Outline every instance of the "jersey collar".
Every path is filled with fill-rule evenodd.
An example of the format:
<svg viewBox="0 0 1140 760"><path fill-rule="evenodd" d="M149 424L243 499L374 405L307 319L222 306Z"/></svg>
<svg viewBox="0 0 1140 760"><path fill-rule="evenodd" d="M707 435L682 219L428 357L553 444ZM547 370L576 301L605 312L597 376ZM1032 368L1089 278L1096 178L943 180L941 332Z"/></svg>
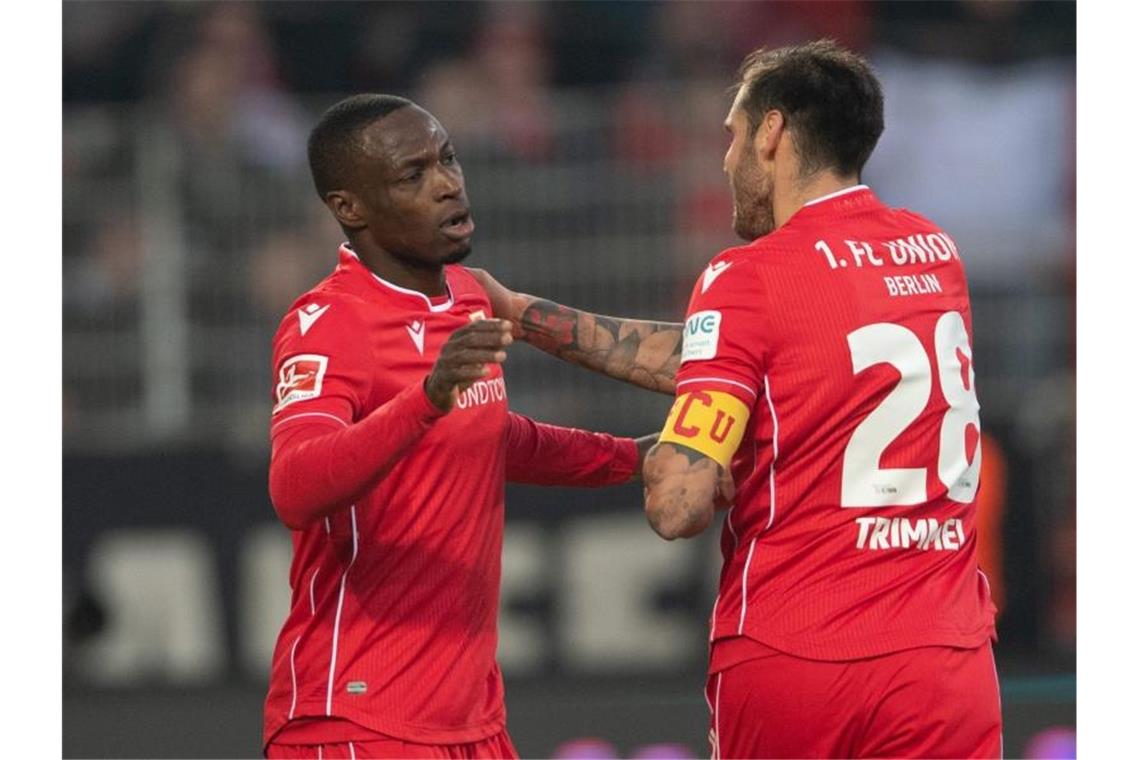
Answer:
<svg viewBox="0 0 1140 760"><path fill-rule="evenodd" d="M837 198L856 192L863 190L871 190L866 184L859 184L854 186L842 189L816 198L803 204L805 207L823 203L832 199Z"/></svg>
<svg viewBox="0 0 1140 760"><path fill-rule="evenodd" d="M372 281L385 289L392 294L397 294L406 298L417 301L428 308L432 312L443 312L448 310L455 304L450 283L446 284L448 295L446 301L435 305L428 296L420 292L399 286L380 277L366 267L354 251L350 248L348 243L343 243L338 252L341 264L347 268L357 268Z"/></svg>
<svg viewBox="0 0 1140 760"><path fill-rule="evenodd" d="M818 197L807 202L790 217L785 226L797 220L818 218L822 216L835 216L858 211L882 205L878 198L867 185L860 184Z"/></svg>

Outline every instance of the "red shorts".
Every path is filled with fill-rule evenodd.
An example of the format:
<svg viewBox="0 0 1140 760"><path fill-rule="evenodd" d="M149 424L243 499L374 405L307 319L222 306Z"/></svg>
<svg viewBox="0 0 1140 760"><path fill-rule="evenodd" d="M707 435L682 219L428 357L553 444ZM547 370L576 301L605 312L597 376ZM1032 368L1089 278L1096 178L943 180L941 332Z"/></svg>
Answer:
<svg viewBox="0 0 1140 760"><path fill-rule="evenodd" d="M505 729L501 733L480 741L463 744L444 744L436 745L411 743L392 738L320 744L284 744L272 742L266 746L266 757L270 760L352 760L367 758L507 758L517 760L518 755Z"/></svg>
<svg viewBox="0 0 1140 760"><path fill-rule="evenodd" d="M924 647L861 660L832 662L793 657L748 640L718 641L705 691L711 714L710 738L713 758L919 757L926 758L998 758L1002 757L1000 695L991 645L971 650L946 647Z"/></svg>

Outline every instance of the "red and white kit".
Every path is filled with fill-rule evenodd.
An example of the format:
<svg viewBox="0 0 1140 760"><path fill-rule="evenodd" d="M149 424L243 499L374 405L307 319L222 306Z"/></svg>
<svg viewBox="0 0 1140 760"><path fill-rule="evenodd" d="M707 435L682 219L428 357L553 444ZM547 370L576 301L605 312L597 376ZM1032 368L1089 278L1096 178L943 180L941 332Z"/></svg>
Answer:
<svg viewBox="0 0 1140 760"><path fill-rule="evenodd" d="M929 220L905 210L887 208L863 185L808 203L772 234L717 255L695 285L687 317L677 396L697 392L694 403L712 405L715 394L728 393L750 410L744 437L731 462L738 493L722 531L723 572L712 618L709 693L714 732L722 756L764 756L788 751L770 732L781 732L772 714L748 713L748 691L765 693L756 710L784 695L795 701L805 676L789 663L794 659L833 662L839 670L856 660L882 657L929 646L980 652L989 676L978 681L978 668L960 668L949 692L925 718L933 725L947 713L993 708L976 732L940 749L915 745L916 753L997 754L1001 728L989 645L994 633L994 608L976 560L975 503L980 465L980 423L972 360L972 322L964 271L954 241ZM856 712L862 744L834 746L830 752L856 756L886 745L907 755L906 747L884 742L877 732L897 729L871 719L881 684L863 676L864 693L855 688L831 708ZM826 735L807 709L793 730L804 735ZM722 712L728 700L739 714L732 725L717 720L718 693ZM817 714L834 724L844 719L833 710ZM752 678L732 676L752 660Z"/></svg>
<svg viewBox="0 0 1140 760"><path fill-rule="evenodd" d="M460 394L454 409L444 415L431 404L422 386L450 333L476 319L493 317L487 295L462 266L446 266L448 294L435 300L378 279L343 245L336 271L294 303L274 338L275 379L270 486L278 516L293 529L292 604L276 645L265 711L264 740L270 756L289 756L307 745L314 758L326 743L355 753L358 741L409 756L413 745L486 748L486 754L502 754L507 746L502 680L495 659L505 481L568 485L605 485L629 480L639 463L634 440L541 424L510 412L500 366ZM331 516L306 523L304 515L314 502L337 505ZM393 466L377 476L371 469L379 451L392 455Z"/></svg>

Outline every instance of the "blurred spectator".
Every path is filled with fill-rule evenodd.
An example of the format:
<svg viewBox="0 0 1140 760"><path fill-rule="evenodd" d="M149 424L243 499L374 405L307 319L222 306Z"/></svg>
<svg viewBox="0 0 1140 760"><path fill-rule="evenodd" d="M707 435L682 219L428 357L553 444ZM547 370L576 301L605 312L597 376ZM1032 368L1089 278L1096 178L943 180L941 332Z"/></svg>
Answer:
<svg viewBox="0 0 1140 760"><path fill-rule="evenodd" d="M991 0L961 0L934 2L912 2L908 0L887 0L873 4L877 44L916 56L952 58L990 64L1004 64L1036 57L1071 55L1075 48L1076 2L995 2Z"/></svg>
<svg viewBox="0 0 1140 760"><path fill-rule="evenodd" d="M89 239L80 249L77 255L65 259L64 282L64 309L73 309L85 319L112 318L124 309L133 306L140 286L140 273L144 254L140 244L136 219L129 209L115 208L104 212Z"/></svg>
<svg viewBox="0 0 1140 760"><path fill-rule="evenodd" d="M294 227L268 230L266 236L254 247L250 258L249 279L250 291L258 322L275 329L294 300L331 272L336 263L336 248L339 244L339 237L329 235L328 228ZM323 212L315 200L313 205Z"/></svg>
<svg viewBox="0 0 1140 760"><path fill-rule="evenodd" d="M475 41L470 56L440 63L426 73L416 99L439 118L463 149L467 146L477 145L492 149L503 156L535 161L548 157L553 147L553 106L549 96L550 64L544 29L544 6L537 4L491 4L475 35Z"/></svg>
<svg viewBox="0 0 1140 760"><path fill-rule="evenodd" d="M208 7L197 21L197 30L190 47L175 60L172 81L163 85L163 94L170 99L170 117L195 152L208 155L223 151L233 151L240 162L253 166L292 167L303 161L306 119L283 88L278 76L275 52L256 5L231 1Z"/></svg>
<svg viewBox="0 0 1140 760"><path fill-rule="evenodd" d="M122 101L138 99L141 95L150 35L154 29L156 19L168 9L159 3L124 2L70 2L62 4L62 90L64 103Z"/></svg>
<svg viewBox="0 0 1140 760"><path fill-rule="evenodd" d="M918 212L939 219L960 247L973 288L997 284L1024 288L1034 278L1051 276L1071 255L1072 208L1070 194L1075 175L1073 59L1053 60L1007 67L998 75L990 68L955 61L923 59L882 52L873 61L885 91L885 132L867 166L865 177L888 204L904 198ZM979 114L984 114L985 129L978 128Z"/></svg>

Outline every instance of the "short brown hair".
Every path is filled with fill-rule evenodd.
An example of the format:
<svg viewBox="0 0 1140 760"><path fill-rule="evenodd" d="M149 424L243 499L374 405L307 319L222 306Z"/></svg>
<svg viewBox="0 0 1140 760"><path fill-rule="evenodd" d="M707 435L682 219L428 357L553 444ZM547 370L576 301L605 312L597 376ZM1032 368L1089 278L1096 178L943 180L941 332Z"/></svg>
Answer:
<svg viewBox="0 0 1140 760"><path fill-rule="evenodd" d="M884 129L882 89L866 59L829 40L819 40L810 43L768 50L761 48L747 55L738 72L738 89L743 88L745 93L739 104L748 119L753 135L767 111L777 110L783 113L800 157L804 175L830 168L845 176L860 174Z"/></svg>

